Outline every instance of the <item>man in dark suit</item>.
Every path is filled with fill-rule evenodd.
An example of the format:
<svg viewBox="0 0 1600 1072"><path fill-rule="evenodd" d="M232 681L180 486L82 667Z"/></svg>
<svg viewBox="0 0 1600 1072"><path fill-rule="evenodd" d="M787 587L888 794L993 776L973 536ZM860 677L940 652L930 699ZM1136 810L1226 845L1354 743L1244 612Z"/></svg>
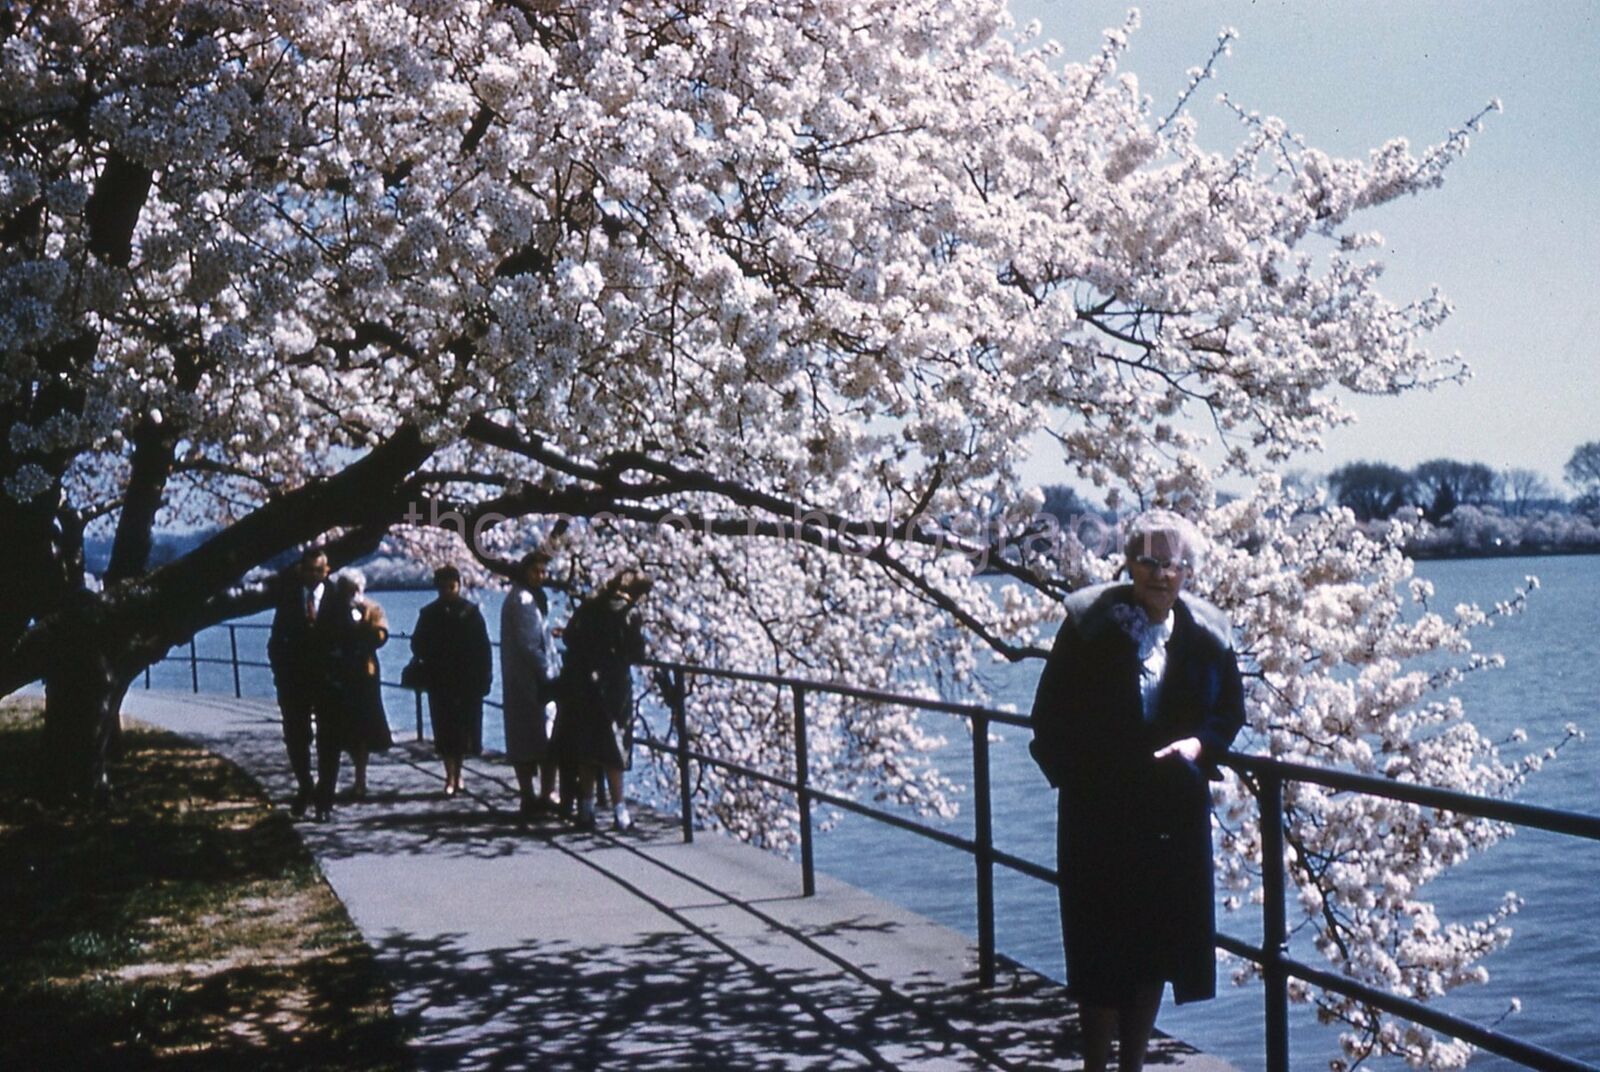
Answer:
<svg viewBox="0 0 1600 1072"><path fill-rule="evenodd" d="M306 548L293 572L283 578L282 590L269 635L268 652L282 717L284 739L298 788L290 809L295 818L303 816L314 792L311 753L314 715L327 689L327 652L318 620L325 606L331 605L328 558L319 547Z"/></svg>

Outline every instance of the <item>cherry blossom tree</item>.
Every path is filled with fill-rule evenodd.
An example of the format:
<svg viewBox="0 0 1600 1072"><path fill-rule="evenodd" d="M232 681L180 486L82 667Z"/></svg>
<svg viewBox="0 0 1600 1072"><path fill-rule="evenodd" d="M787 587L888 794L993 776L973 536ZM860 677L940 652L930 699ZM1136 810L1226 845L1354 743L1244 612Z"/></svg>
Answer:
<svg viewBox="0 0 1600 1072"><path fill-rule="evenodd" d="M1258 671L1250 690L1252 721L1237 747L1290 760L1493 797L1507 795L1582 732L1576 725L1532 754L1501 754L1526 735L1496 743L1478 733L1449 689L1469 675L1501 667L1503 659L1476 650L1471 632L1523 610L1536 577L1488 611L1466 603L1446 610L1434 607L1432 584L1415 578L1401 547L1414 533L1398 521L1376 536L1347 509L1283 495L1271 475L1257 494L1215 511L1213 535L1225 551L1212 565L1215 596L1233 610L1242 641ZM1291 884L1290 931L1344 974L1424 1003L1458 986L1488 980L1482 958L1511 939L1509 920L1521 903L1512 890L1475 920L1442 921L1423 893L1428 880L1512 833L1503 823L1286 782L1286 861ZM1347 998L1291 982L1291 999L1315 1004L1320 1019L1343 1025L1344 1068L1376 1054L1398 1054L1422 1068L1461 1068L1473 1050ZM1231 782L1218 796L1221 828L1218 876L1232 910L1259 901L1260 827L1253 800L1244 786ZM1241 964L1234 973L1239 981L1259 974L1255 965Z"/></svg>
<svg viewBox="0 0 1600 1072"><path fill-rule="evenodd" d="M579 586L641 561L666 583L648 607L660 656L893 686L977 693L980 657L1035 658L1062 592L1112 571L1108 547L1031 528L1041 499L1018 475L1030 435L1048 429L1074 473L1116 508L1157 501L1206 519L1228 552L1206 588L1238 616L1255 677L1253 726L1269 751L1500 792L1516 780L1449 702L1426 699L1450 678L1391 672L1429 644L1462 651L1477 612L1402 622L1406 566L1393 543L1372 544L1341 511L1301 514L1265 474L1348 417L1341 394L1393 393L1461 375L1420 343L1449 310L1439 293L1400 303L1383 297L1361 212L1438 185L1481 115L1428 150L1393 141L1356 160L1309 148L1280 122L1237 107L1233 149L1203 149L1190 105L1228 41L1172 107L1157 107L1119 67L1134 17L1086 62L1068 63L990 0L820 2L467 0L169 0L141 5L71 0L0 11L0 328L4 561L0 565L0 688L44 680L51 751L63 785L93 787L122 693L138 671L198 629L271 601L255 570L300 543L326 541L337 565L398 528L418 549L459 553L461 533L485 569L540 531ZM1474 976L1503 923L1431 924L1415 887L1496 833L1451 817L1408 815L1408 857L1376 844L1362 806L1305 795L1294 800L1294 868L1309 920L1342 970L1425 997ZM954 804L908 714L839 705L815 711L813 775L828 788L872 789L935 811ZM752 765L787 769L787 712L768 692L732 686L707 692L719 746ZM793 810L780 796L705 773L702 787L721 826L782 845ZM1460 1052L1321 997L1362 1044L1448 1067ZM1232 808L1222 858L1242 893L1260 846L1246 809ZM184 522L217 525L217 534L172 563L151 567L152 532ZM1261 478L1261 494L1218 510L1211 485L1224 472ZM83 534L116 534L105 576L86 575ZM1003 587L978 583L980 562L1010 575Z"/></svg>

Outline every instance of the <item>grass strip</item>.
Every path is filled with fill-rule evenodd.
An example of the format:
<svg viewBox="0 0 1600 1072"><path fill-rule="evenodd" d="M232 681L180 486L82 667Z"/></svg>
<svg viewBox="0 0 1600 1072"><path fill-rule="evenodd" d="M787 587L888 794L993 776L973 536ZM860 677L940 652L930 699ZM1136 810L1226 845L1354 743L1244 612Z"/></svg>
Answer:
<svg viewBox="0 0 1600 1072"><path fill-rule="evenodd" d="M37 700L0 700L0 1069L286 1069L393 1070L411 1067L387 990L368 949L283 812L273 810L260 788L234 765L169 733L132 724L112 774L118 792L111 807L97 812L52 808L33 800L42 738L42 709Z"/></svg>

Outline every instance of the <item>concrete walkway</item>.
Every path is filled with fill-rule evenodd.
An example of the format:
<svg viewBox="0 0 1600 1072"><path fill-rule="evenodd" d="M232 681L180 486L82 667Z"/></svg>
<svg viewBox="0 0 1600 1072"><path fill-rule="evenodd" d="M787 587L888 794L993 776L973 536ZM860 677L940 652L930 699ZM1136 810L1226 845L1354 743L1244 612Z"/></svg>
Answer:
<svg viewBox="0 0 1600 1072"><path fill-rule="evenodd" d="M464 797L444 798L441 768L428 747L400 743L370 765L368 801L339 805L330 824L301 823L301 834L393 982L396 1006L423 1069L655 1070L923 1069L1077 1069L1076 1026L1059 986L1002 961L998 987L986 992L976 986L976 952L966 937L820 874L814 898L803 898L796 864L710 833L685 846L674 821L645 812L629 834L582 833L552 820L527 826L518 823L510 768L486 759L469 762ZM233 760L282 801L292 793L274 706L255 700L133 690L124 705L127 715L185 735ZM1227 1072L1231 1066L1165 1038L1150 1059L1150 1068Z"/></svg>

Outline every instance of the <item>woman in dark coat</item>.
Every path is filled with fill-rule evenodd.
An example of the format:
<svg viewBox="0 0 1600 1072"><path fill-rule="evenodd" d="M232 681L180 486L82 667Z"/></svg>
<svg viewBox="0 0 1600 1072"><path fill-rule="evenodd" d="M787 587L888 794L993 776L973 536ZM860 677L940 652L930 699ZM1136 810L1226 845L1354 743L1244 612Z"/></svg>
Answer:
<svg viewBox="0 0 1600 1072"><path fill-rule="evenodd" d="M1166 982L1180 1004L1215 996L1214 921L1209 779L1244 721L1242 686L1227 620L1215 607L1181 592L1203 544L1197 530L1178 515L1154 510L1133 522L1125 550L1131 583L1098 586L1076 593L1066 601L1066 616L1039 685L1032 713L1034 758L1059 794L1058 845L1062 919L1069 987L1080 1006L1087 1072L1105 1069L1114 1035L1121 1051L1119 1070L1141 1070Z"/></svg>
<svg viewBox="0 0 1600 1072"><path fill-rule="evenodd" d="M453 796L462 789L462 767L465 755L481 751L482 702L492 683L492 653L486 625L477 605L462 596L460 572L451 565L435 570L434 581L439 598L422 608L411 641L413 660L418 666L422 682L427 691L436 750L445 765L446 796Z"/></svg>
<svg viewBox="0 0 1600 1072"><path fill-rule="evenodd" d="M325 821L331 815L343 752L351 754L355 773L355 797L365 796L368 752L386 750L392 743L381 698L376 650L388 639L387 623L380 608L363 597L365 578L356 570L345 570L332 580L315 625L323 645L325 687L317 711L316 739L318 774L315 795L317 821Z"/></svg>
<svg viewBox="0 0 1600 1072"><path fill-rule="evenodd" d="M654 582L640 571L626 570L613 577L600 591L583 602L572 614L564 630L565 651L559 689L552 747L560 760L577 768L579 821L586 826L594 824L594 796L598 773L603 772L614 808L614 826L621 831L633 825L623 797L623 772L630 764L630 733L633 711L631 666L645 656L645 642L637 602L650 592Z"/></svg>
<svg viewBox="0 0 1600 1072"><path fill-rule="evenodd" d="M389 634L386 616L380 605L365 596L365 577L359 570L346 569L337 576L335 590L340 606L340 619L334 656L336 685L345 714L345 749L351 755L354 771L353 795L359 799L367 794L366 772L370 753L389 750L393 742L382 697L381 670L377 650L386 644Z"/></svg>

